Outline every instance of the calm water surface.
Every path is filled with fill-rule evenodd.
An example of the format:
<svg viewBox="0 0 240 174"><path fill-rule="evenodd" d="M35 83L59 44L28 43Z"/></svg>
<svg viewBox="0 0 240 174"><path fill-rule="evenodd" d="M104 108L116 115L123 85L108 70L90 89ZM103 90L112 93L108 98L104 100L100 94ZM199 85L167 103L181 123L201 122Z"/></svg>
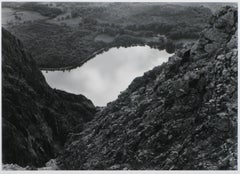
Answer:
<svg viewBox="0 0 240 174"><path fill-rule="evenodd" d="M122 48L124 47L110 49L110 50L99 55L89 61L82 66L71 70L70 72L66 71L47 71L49 72L42 71L49 85L54 88L65 90L65 91L77 94L83 94L88 98L93 101L96 106L105 106L109 102L115 100L121 91L125 90L134 78L138 77L143 75L143 73L162 63L167 61L171 54L169 54L164 50L160 51L156 49L152 49L147 46L138 46L134 47Z"/></svg>

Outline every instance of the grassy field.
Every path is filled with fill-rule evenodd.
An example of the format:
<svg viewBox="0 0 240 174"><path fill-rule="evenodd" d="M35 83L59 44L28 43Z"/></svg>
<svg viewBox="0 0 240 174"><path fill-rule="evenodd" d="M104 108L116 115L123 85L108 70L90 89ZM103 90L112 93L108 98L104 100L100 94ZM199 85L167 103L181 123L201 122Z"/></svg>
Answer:
<svg viewBox="0 0 240 174"><path fill-rule="evenodd" d="M3 8L2 11L2 25L5 27L13 25L14 26L25 23L33 23L31 22L42 20L47 18L38 13L33 11L22 11L24 10L19 11L11 8Z"/></svg>

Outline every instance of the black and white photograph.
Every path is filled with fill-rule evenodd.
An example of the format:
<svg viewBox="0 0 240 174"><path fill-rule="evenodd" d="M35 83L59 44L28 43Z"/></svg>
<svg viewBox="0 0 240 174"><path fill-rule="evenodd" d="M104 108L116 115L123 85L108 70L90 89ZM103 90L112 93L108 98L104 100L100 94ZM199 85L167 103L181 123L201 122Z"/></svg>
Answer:
<svg viewBox="0 0 240 174"><path fill-rule="evenodd" d="M222 171L238 171L238 28L238 1L232 1L139 1L100 1L40 1L1 1L1 148L1 171L19 170L48 171L97 171L101 170L112 171L167 171L171 170L184 171Z"/></svg>

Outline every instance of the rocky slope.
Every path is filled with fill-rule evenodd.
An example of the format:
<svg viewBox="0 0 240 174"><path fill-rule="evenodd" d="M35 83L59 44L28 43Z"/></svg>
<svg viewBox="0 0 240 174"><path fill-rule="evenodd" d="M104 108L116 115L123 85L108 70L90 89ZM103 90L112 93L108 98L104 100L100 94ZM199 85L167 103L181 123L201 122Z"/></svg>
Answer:
<svg viewBox="0 0 240 174"><path fill-rule="evenodd" d="M203 31L198 42L194 45L178 52L175 56L170 57L168 62L146 73L142 77L136 78L126 90L114 101L97 113L93 120L84 126L84 130L77 133L72 134L65 146L65 150L58 158L58 165L63 169L186 169L237 169L237 55L237 8L225 7L211 18L209 27Z"/></svg>
<svg viewBox="0 0 240 174"><path fill-rule="evenodd" d="M58 90L52 89L48 86L42 74L39 70L35 62L29 54L24 49L20 41L3 28L2 31L2 113L2 157L3 163L15 163L21 166L41 166L51 158L54 158L63 145L69 132L80 131L82 128L82 124L92 119L95 112L95 108L91 101L81 95L68 94L68 93Z"/></svg>

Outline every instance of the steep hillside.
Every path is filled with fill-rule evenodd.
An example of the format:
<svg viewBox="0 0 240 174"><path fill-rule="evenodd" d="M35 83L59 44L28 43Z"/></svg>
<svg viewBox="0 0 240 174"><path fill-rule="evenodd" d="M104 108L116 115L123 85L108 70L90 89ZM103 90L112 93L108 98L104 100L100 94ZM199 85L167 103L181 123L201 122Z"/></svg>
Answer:
<svg viewBox="0 0 240 174"><path fill-rule="evenodd" d="M142 77L136 78L126 90L114 101L97 113L93 120L84 126L84 131L74 134L69 138L64 151L58 159L59 166L63 169L213 169L237 169L237 53L237 8L225 7L211 18L209 26L202 33L198 42L190 48L187 48L170 57L168 62L146 73Z"/></svg>
<svg viewBox="0 0 240 174"><path fill-rule="evenodd" d="M31 165L36 166L41 166L51 158L54 158L63 145L69 132L80 131L82 127L82 124L92 119L95 112L95 108L91 101L81 95L69 94L63 91L52 89L48 86L42 74L39 70L35 62L29 54L24 49L20 41L3 28L2 30L2 113L2 156L3 163L15 163L21 166Z"/></svg>

